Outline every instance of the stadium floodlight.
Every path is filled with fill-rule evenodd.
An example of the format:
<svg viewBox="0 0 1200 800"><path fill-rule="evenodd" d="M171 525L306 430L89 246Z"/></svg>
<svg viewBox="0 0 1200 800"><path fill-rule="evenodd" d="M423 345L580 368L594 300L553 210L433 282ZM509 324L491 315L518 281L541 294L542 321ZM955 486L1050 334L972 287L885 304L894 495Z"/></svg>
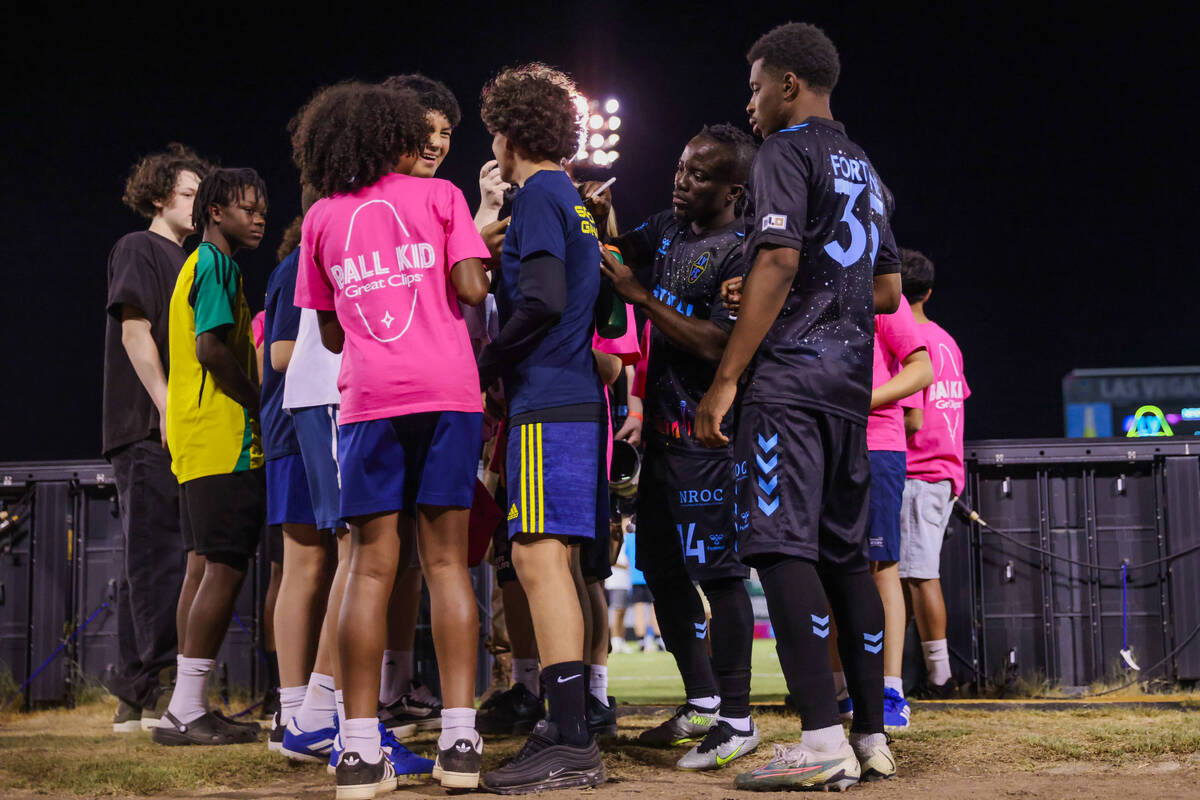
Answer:
<svg viewBox="0 0 1200 800"><path fill-rule="evenodd" d="M619 155L613 148L617 145L621 137L614 132L622 122L615 112L620 108L620 101L612 96L602 101L592 100L578 94L575 99L582 128L579 147L574 159L578 163L599 167L610 167Z"/></svg>

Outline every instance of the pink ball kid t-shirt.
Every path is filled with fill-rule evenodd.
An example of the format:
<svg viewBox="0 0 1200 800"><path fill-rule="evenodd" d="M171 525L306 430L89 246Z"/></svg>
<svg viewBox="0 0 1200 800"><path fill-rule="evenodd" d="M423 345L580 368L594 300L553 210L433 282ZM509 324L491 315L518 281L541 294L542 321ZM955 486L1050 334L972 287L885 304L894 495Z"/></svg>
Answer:
<svg viewBox="0 0 1200 800"><path fill-rule="evenodd" d="M922 392L909 399L915 402L905 404L923 410L923 425L907 442L907 477L928 482L951 481L954 495L962 494L965 479L963 434L964 400L971 395L963 369L962 354L954 339L935 322L927 322L917 326L930 355L934 376L934 382Z"/></svg>
<svg viewBox="0 0 1200 800"><path fill-rule="evenodd" d="M299 307L336 312L346 336L338 382L341 397L340 424L434 411L481 412L481 396L476 362L449 273L456 263L469 258L487 258L489 253L476 229L463 194L447 180L418 178L394 173L357 192L324 198L313 205L304 218L295 301Z"/></svg>
<svg viewBox="0 0 1200 800"><path fill-rule="evenodd" d="M900 372L903 359L915 351L925 346L908 303L902 301L898 310L891 314L875 316L875 331L872 388L878 388ZM868 418L867 433L867 445L869 451L906 451L906 442L902 409L898 403L889 403L872 410Z"/></svg>

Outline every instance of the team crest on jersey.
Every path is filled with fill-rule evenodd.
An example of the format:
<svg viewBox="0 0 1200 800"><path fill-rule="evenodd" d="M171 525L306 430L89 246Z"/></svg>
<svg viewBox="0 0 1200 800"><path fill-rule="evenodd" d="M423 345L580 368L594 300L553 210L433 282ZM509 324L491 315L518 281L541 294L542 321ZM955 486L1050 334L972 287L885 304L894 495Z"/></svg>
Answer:
<svg viewBox="0 0 1200 800"><path fill-rule="evenodd" d="M761 227L761 231L773 230L786 231L787 225L787 215L777 214L767 214L762 218Z"/></svg>
<svg viewBox="0 0 1200 800"><path fill-rule="evenodd" d="M691 268L687 280L690 284L694 284L703 274L711 263L714 256L711 251L706 250L691 263Z"/></svg>

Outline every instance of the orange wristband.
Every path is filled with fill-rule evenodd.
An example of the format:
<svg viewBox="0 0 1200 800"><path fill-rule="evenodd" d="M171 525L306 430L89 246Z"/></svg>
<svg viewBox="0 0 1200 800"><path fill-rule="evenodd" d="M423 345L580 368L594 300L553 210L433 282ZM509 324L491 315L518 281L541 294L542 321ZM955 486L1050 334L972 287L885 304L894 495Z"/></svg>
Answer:
<svg viewBox="0 0 1200 800"><path fill-rule="evenodd" d="M629 411L626 417L632 417L636 418L640 421L644 421L644 417L642 413L634 411Z"/></svg>

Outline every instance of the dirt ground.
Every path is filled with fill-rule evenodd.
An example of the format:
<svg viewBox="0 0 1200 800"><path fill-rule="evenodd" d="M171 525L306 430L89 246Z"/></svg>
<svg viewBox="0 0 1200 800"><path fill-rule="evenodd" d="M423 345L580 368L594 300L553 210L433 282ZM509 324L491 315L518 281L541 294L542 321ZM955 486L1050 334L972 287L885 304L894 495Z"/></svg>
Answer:
<svg viewBox="0 0 1200 800"><path fill-rule="evenodd" d="M1200 798L1200 712L1124 706L1046 711L1023 709L1001 711L954 708L940 710L928 703L915 709L913 727L892 742L901 773L895 780L856 787L851 792L864 798L937 797L1107 798ZM201 750L156 747L145 734L117 736L107 732L108 704L95 704L89 708L7 718L0 722L0 796L17 799L58 797L265 798L332 799L332 781L319 765L293 766L258 744ZM718 773L683 773L671 767L682 752L641 748L632 740L637 732L665 716L667 708L650 715L641 707L637 714L622 716L619 738L602 743L610 781L597 790L557 794L562 797L580 794L597 798L730 798L753 795L733 790L734 771L762 764L770 756L770 741L792 741L799 735L799 719L782 712L756 714L765 742L757 753ZM521 744L518 738L488 739L484 767L511 753ZM434 783L412 782L392 796L445 796L445 792ZM407 743L414 751L429 753L434 737L424 736Z"/></svg>

